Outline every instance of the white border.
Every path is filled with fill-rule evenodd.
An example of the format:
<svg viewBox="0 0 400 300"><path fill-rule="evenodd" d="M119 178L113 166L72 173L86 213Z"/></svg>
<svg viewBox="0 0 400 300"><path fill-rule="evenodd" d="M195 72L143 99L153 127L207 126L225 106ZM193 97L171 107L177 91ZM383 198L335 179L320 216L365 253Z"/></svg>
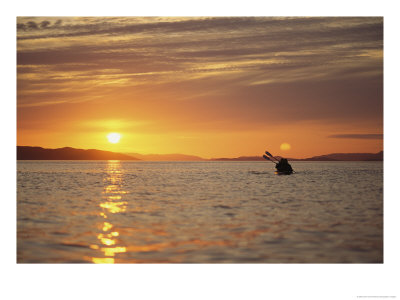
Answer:
<svg viewBox="0 0 400 300"><path fill-rule="evenodd" d="M399 248L397 235L399 209L398 202L397 177L390 162L400 159L395 150L399 149L397 129L398 100L397 83L399 44L397 40L398 17L395 2L361 1L212 1L139 1L81 1L16 1L6 7L1 19L2 41L2 66L1 79L6 91L2 96L1 124L6 137L2 139L2 153L3 162L0 182L7 192L3 198L1 225L2 231L1 257L3 261L1 270L3 293L7 299L106 299L124 297L142 299L328 299L355 299L359 296L399 296L398 279ZM142 16L384 16L385 32L385 142L385 251L384 264L370 265L311 264L299 265L278 264L192 265L119 265L115 266L69 265L15 265L15 234L16 230L15 215L15 133L15 77L15 34L16 16L48 16L104 16L121 15Z"/></svg>

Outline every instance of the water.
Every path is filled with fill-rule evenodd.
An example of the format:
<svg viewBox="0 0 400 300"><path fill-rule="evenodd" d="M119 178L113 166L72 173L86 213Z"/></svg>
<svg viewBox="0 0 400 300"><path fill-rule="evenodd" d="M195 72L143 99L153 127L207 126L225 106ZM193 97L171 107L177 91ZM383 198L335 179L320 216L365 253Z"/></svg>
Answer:
<svg viewBox="0 0 400 300"><path fill-rule="evenodd" d="M17 262L22 263L383 263L383 162L293 162L292 166L298 172L291 175L274 175L273 165L266 162L138 162L116 161L17 161Z"/></svg>

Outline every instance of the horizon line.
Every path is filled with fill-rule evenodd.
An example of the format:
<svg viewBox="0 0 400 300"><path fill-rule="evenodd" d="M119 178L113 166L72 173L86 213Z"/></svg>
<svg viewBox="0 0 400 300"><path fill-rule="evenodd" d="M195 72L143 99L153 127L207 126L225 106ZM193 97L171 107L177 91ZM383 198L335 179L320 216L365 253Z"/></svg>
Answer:
<svg viewBox="0 0 400 300"><path fill-rule="evenodd" d="M172 155L176 155L193 156L204 160L223 159L235 159L243 157L243 158L248 157L262 157L264 153L261 155L242 155L234 157L215 157L205 158L197 155L180 153L166 153L162 154L160 153L156 153L144 154L131 152L135 154L142 156L149 156L156 155L163 156ZM106 150L91 148L86 149L82 148L75 148L70 146L66 146L57 148L46 148L42 146L25 146L17 145L17 147L34 147L51 150L55 150L59 149L68 148L79 150L94 150L108 152L130 156L133 158L138 158L127 152L118 152ZM334 152L316 155L303 158L300 158L285 156L285 158L292 159L299 159L299 160L311 158L336 154L377 154L384 151L383 149L377 152ZM278 157L284 157L279 155L275 155Z"/></svg>

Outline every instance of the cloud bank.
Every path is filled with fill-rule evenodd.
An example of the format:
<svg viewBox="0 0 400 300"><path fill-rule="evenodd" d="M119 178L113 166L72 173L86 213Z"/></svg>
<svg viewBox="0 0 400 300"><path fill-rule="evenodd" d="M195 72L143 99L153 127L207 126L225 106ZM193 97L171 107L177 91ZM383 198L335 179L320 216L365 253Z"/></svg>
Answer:
<svg viewBox="0 0 400 300"><path fill-rule="evenodd" d="M327 136L330 138L349 139L383 139L383 134L335 134L337 135L333 135Z"/></svg>
<svg viewBox="0 0 400 300"><path fill-rule="evenodd" d="M259 17L239 18L235 17L211 18L126 18L110 17L76 18L22 17L17 19L18 107L22 109L60 104L89 103L118 104L133 117L139 118L158 117L166 122L202 124L215 122L216 126L237 127L254 124L290 123L304 121L316 121L349 123L369 121L380 127L383 119L383 18L275 18ZM220 121L222 115L225 122Z"/></svg>

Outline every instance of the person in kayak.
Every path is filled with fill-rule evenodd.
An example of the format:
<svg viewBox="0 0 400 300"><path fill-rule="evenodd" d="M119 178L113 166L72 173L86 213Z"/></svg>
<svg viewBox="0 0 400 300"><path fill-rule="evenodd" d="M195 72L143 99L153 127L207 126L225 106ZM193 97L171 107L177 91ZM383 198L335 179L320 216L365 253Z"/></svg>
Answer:
<svg viewBox="0 0 400 300"><path fill-rule="evenodd" d="M279 162L276 164L276 168L278 172L285 172L292 173L293 171L293 170L290 164L289 164L287 159L283 158L281 158Z"/></svg>

